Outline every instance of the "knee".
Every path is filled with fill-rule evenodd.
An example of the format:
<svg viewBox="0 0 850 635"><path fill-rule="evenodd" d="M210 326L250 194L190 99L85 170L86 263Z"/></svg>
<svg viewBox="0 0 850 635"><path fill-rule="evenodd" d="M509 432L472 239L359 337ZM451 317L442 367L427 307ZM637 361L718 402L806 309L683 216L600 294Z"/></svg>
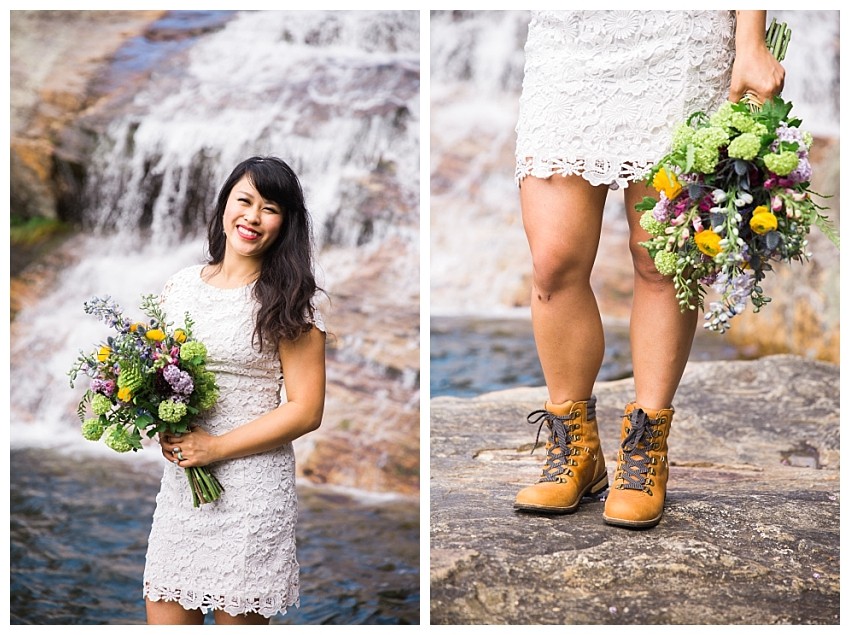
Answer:
<svg viewBox="0 0 850 635"><path fill-rule="evenodd" d="M591 266L587 266L579 259L568 254L550 252L534 253L532 257L533 265L533 284L535 292L542 296L549 297L558 292L568 290L576 285L589 284Z"/></svg>
<svg viewBox="0 0 850 635"><path fill-rule="evenodd" d="M630 248L636 281L654 287L665 288L672 287L673 281L671 277L660 274L657 269L652 258L646 248L640 245L638 240L630 242Z"/></svg>

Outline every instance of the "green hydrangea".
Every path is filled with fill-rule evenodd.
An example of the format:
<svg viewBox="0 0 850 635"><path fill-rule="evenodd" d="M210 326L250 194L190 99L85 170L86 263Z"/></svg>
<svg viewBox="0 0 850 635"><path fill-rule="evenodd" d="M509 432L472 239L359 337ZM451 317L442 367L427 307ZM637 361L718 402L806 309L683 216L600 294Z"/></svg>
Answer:
<svg viewBox="0 0 850 635"><path fill-rule="evenodd" d="M206 360L207 350L203 343L196 341L191 341L182 345L179 355L181 360L186 362L199 363Z"/></svg>
<svg viewBox="0 0 850 635"><path fill-rule="evenodd" d="M799 160L796 153L791 151L784 151L777 154L775 153L769 154L764 157L765 166L771 171L779 176L786 176L794 170L798 166Z"/></svg>
<svg viewBox="0 0 850 635"><path fill-rule="evenodd" d="M694 169L699 172L704 173L711 173L715 171L716 164L719 159L719 148L727 144L729 140L729 136L724 129L716 126L709 126L711 127L701 128L695 132L693 141L695 146Z"/></svg>
<svg viewBox="0 0 850 635"><path fill-rule="evenodd" d="M123 453L130 451L132 449L132 445L125 429L122 426L114 425L106 430L107 435L104 440L105 444L116 452Z"/></svg>
<svg viewBox="0 0 850 635"><path fill-rule="evenodd" d="M759 122L754 122L750 132L760 137L762 137L768 134L768 128L763 124Z"/></svg>
<svg viewBox="0 0 850 635"><path fill-rule="evenodd" d="M732 128L732 116L735 112L732 107L732 103L728 101L725 101L716 112L711 115L709 121L712 126L720 127L728 130Z"/></svg>
<svg viewBox="0 0 850 635"><path fill-rule="evenodd" d="M102 415L108 413L112 407L112 403L105 395L97 394L92 398L91 403L92 411L97 415Z"/></svg>
<svg viewBox="0 0 850 635"><path fill-rule="evenodd" d="M99 441L103 435L104 431L104 427L99 418L88 418L82 425L81 431L84 438L91 441Z"/></svg>
<svg viewBox="0 0 850 635"><path fill-rule="evenodd" d="M699 147L710 148L715 150L722 146L726 145L729 141L729 134L722 127L710 126L695 131L694 138L694 143Z"/></svg>
<svg viewBox="0 0 850 635"><path fill-rule="evenodd" d="M685 150L689 144L693 142L695 130L684 123L682 123L674 131L672 139L672 150L676 152Z"/></svg>
<svg viewBox="0 0 850 635"><path fill-rule="evenodd" d="M186 414L187 410L185 404L169 400L168 401L164 401L159 404L158 415L161 420L171 423L178 423Z"/></svg>
<svg viewBox="0 0 850 635"><path fill-rule="evenodd" d="M639 222L641 227L653 236L658 236L664 234L666 226L665 224L655 219L652 210L647 210L641 217Z"/></svg>
<svg viewBox="0 0 850 635"><path fill-rule="evenodd" d="M208 372L204 372L195 380L195 390L197 390L199 400L198 407L202 410L208 410L213 407L218 400L218 389L215 384L215 374Z"/></svg>
<svg viewBox="0 0 850 635"><path fill-rule="evenodd" d="M751 132L755 123L747 114L739 111L733 111L730 117L730 123L733 128L741 132Z"/></svg>
<svg viewBox="0 0 850 635"><path fill-rule="evenodd" d="M701 173L708 174L713 173L719 158L719 151L715 149L703 147L696 148L694 159L694 170Z"/></svg>
<svg viewBox="0 0 850 635"><path fill-rule="evenodd" d="M659 273L665 276L673 275L676 271L677 254L666 251L659 251L654 258L654 264Z"/></svg>
<svg viewBox="0 0 850 635"><path fill-rule="evenodd" d="M732 158L740 159L748 161L756 157L761 147L761 141L759 137L749 132L745 132L732 140L728 147L728 156Z"/></svg>
<svg viewBox="0 0 850 635"><path fill-rule="evenodd" d="M117 383L119 388L127 388L134 393L144 384L144 377L140 369L134 366L122 366Z"/></svg>
<svg viewBox="0 0 850 635"><path fill-rule="evenodd" d="M807 149L811 148L813 142L813 138L812 134L808 131L805 131L802 133L803 141Z"/></svg>

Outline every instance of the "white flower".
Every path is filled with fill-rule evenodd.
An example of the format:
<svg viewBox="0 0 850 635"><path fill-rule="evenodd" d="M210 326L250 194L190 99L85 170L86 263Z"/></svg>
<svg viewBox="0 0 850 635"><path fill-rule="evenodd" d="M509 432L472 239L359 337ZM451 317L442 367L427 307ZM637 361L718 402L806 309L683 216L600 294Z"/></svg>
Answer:
<svg viewBox="0 0 850 635"><path fill-rule="evenodd" d="M734 201L735 205L738 207L742 207L749 204L753 202L753 197L747 192L741 192L738 196Z"/></svg>

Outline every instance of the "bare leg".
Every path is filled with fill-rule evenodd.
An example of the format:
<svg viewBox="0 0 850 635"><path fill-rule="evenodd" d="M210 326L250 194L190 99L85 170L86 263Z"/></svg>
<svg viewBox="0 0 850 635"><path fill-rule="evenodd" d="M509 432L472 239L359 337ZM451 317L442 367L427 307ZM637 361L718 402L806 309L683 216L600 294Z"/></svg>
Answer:
<svg viewBox="0 0 850 635"><path fill-rule="evenodd" d="M251 612L234 616L232 616L223 611L214 611L215 623L218 625L265 625L270 622L270 618L264 617L257 613Z"/></svg>
<svg viewBox="0 0 850 635"><path fill-rule="evenodd" d="M597 251L607 187L595 187L579 176L553 176L548 179L524 178L520 192L524 227L532 254L533 274L531 305L533 328L538 354L552 403L562 403L568 400L584 400L590 397L604 354L604 337L600 314L590 283L590 275Z"/></svg>
<svg viewBox="0 0 850 635"><path fill-rule="evenodd" d="M634 295L630 325L630 334L637 404L649 409L661 409L670 407L687 362L692 344L699 311L680 311L672 279L658 273L647 251L638 244L650 237L639 225L640 214L634 211L634 206L645 196L657 196L655 190L633 182L625 191L626 212L630 230L630 245L634 268Z"/></svg>
<svg viewBox="0 0 850 635"><path fill-rule="evenodd" d="M202 625L204 621L204 614L199 610L189 610L184 608L176 602L168 601L153 601L146 599L147 624L152 625Z"/></svg>

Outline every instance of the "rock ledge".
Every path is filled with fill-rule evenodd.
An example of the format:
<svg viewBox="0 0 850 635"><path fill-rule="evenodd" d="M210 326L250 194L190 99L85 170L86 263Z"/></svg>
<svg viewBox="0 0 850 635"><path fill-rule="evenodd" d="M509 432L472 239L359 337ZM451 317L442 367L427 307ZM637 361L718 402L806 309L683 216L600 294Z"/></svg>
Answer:
<svg viewBox="0 0 850 635"><path fill-rule="evenodd" d="M603 499L587 499L574 515L545 517L516 512L511 508L515 492L534 481L544 458L541 451L528 455L536 431L525 425L526 413L543 405L545 388L521 388L468 399L436 398L431 403L431 624L839 624L839 367L784 354L750 361L693 363L688 367L679 390L670 442L671 473L665 516L656 528L643 532L606 526L602 520ZM614 467L622 406L634 395L632 379L597 384L597 415L609 475Z"/></svg>

